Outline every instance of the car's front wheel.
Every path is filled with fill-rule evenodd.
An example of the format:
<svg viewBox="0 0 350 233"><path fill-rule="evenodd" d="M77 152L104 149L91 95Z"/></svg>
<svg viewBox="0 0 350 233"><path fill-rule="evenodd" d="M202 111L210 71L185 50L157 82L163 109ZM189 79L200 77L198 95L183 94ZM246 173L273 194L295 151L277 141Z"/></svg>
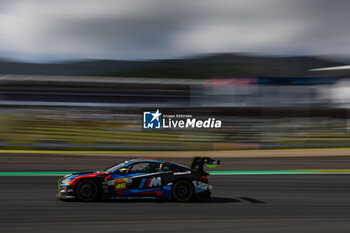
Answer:
<svg viewBox="0 0 350 233"><path fill-rule="evenodd" d="M76 196L78 200L87 202L96 200L98 196L98 187L96 183L94 181L90 180L82 180L77 184L76 191Z"/></svg>
<svg viewBox="0 0 350 233"><path fill-rule="evenodd" d="M185 202L191 200L194 194L194 188L191 182L190 182L186 180L181 180L177 182L176 182L173 187L172 190L172 195L174 200L181 202Z"/></svg>

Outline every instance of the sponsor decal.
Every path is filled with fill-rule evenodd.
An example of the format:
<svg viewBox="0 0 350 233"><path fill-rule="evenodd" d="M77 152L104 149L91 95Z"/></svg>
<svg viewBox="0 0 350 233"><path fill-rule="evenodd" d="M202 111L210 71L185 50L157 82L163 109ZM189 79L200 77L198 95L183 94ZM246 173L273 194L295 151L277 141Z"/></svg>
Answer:
<svg viewBox="0 0 350 233"><path fill-rule="evenodd" d="M139 188L149 188L154 187L161 186L161 177L152 177L154 178L142 179L142 180L139 186Z"/></svg>
<svg viewBox="0 0 350 233"><path fill-rule="evenodd" d="M152 179L149 186L147 187L152 187L161 186L161 177L154 177L156 178L152 178Z"/></svg>
<svg viewBox="0 0 350 233"><path fill-rule="evenodd" d="M115 188L116 191L125 190L127 189L126 183L126 179L124 178L118 178L120 179L116 179L114 180Z"/></svg>
<svg viewBox="0 0 350 233"><path fill-rule="evenodd" d="M115 190L125 190L126 188L126 183L119 183L115 185Z"/></svg>
<svg viewBox="0 0 350 233"><path fill-rule="evenodd" d="M156 111L143 111L143 129L151 129L172 128L176 129L187 128L199 128L197 129L204 128L208 129L211 128L222 128L222 121L214 118L199 119L194 117L190 114L162 114L158 108Z"/></svg>
<svg viewBox="0 0 350 233"><path fill-rule="evenodd" d="M174 172L174 175L180 175L191 174L191 171L187 170L189 171L181 172Z"/></svg>

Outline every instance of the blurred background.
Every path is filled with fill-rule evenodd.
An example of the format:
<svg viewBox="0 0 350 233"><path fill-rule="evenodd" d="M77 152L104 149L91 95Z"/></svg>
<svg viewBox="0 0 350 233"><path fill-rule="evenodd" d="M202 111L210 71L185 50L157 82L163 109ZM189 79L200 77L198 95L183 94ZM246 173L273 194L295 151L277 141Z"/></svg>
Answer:
<svg viewBox="0 0 350 233"><path fill-rule="evenodd" d="M307 232L321 233L338 232L350 232L349 170L350 156L350 29L350 0L99 0L0 0L0 232L48 232L52 233L85 232L165 232L171 233L186 232L260 232L284 233ZM206 201L186 203L139 201L85 203L60 201L56 199L58 177L75 172L100 170L122 161L137 157L150 157L189 166L194 156L209 157L222 160L220 166L208 169L213 190L212 198ZM142 115L144 110L153 111L159 109L161 113L190 114L198 119L214 118L222 121L222 129L166 129L142 130Z"/></svg>
<svg viewBox="0 0 350 233"><path fill-rule="evenodd" d="M103 5L96 1L22 1L1 1L0 6L0 121L0 149L37 150L118 151L132 150L210 150L350 147L350 137L347 123L349 116L347 109L350 103L350 32L345 24L349 19L347 12L349 2L341 1L337 4L331 4L327 1L280 1L266 0L262 6L261 1L159 1L106 1ZM142 131L142 112L144 108L176 111L214 117L223 121L223 128L214 130L178 130Z"/></svg>

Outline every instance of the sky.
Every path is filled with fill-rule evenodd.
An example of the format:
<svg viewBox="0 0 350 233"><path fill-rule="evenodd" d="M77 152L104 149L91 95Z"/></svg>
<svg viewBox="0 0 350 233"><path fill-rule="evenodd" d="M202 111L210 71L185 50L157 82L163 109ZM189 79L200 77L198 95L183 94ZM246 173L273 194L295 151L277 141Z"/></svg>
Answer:
<svg viewBox="0 0 350 233"><path fill-rule="evenodd" d="M349 27L350 17L350 1L346 0L58 0L0 0L0 56L14 59L39 61L82 59L124 59L128 60L173 58L197 54L243 52L276 55L298 55L337 54L345 56L350 55L350 31Z"/></svg>

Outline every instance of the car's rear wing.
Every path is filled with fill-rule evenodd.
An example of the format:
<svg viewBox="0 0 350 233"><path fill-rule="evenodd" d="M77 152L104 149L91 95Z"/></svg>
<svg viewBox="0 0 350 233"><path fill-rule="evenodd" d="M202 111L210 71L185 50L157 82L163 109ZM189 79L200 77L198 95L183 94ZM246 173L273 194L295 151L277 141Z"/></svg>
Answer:
<svg viewBox="0 0 350 233"><path fill-rule="evenodd" d="M205 172L203 168L203 167L205 163L208 167L213 168L220 164L220 160L215 160L208 157L195 157L192 162L191 167L191 168L196 170L200 172Z"/></svg>

